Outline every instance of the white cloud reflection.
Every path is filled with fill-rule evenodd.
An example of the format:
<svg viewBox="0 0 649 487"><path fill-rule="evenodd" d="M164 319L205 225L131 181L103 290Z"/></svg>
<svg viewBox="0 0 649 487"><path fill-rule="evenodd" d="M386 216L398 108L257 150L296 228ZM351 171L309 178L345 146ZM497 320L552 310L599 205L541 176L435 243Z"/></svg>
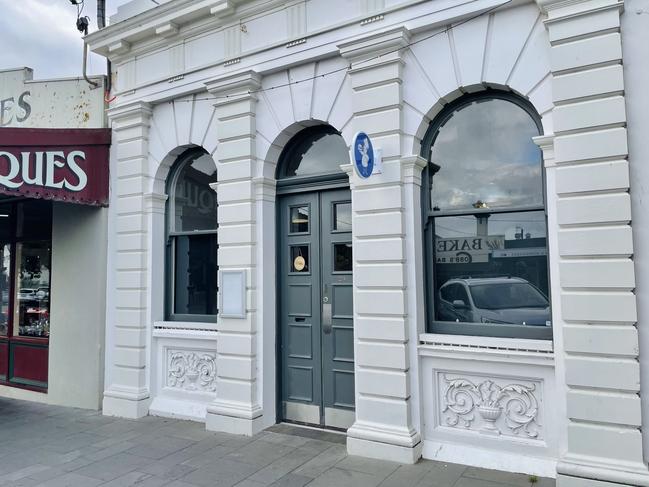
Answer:
<svg viewBox="0 0 649 487"><path fill-rule="evenodd" d="M472 104L455 113L440 130L432 150L431 160L442 168L434 177L432 190L433 206L442 210L470 208L478 201L484 202L491 208L517 206L539 205L543 204L540 149L530 139L539 134L535 123L523 109L512 103L501 99L492 99L487 101Z"/></svg>

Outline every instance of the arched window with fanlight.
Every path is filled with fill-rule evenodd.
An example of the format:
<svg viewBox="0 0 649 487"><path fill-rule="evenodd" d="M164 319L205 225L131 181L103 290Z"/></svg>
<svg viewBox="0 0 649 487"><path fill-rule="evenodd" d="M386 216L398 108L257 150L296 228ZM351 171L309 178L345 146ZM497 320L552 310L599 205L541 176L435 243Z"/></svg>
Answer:
<svg viewBox="0 0 649 487"><path fill-rule="evenodd" d="M218 273L217 256L218 241L217 234L217 194L209 185L217 181L216 166L211 156L202 149L191 149L180 156L170 171L167 183L167 241L166 276L167 289L166 310L167 319L182 321L216 321L217 309L217 277Z"/></svg>
<svg viewBox="0 0 649 487"><path fill-rule="evenodd" d="M492 90L478 94L466 95L447 106L432 122L423 142L423 154L429 161L423 186L427 266L427 294L428 330L435 333L547 339L552 337L549 292L547 231L541 152L532 139L542 133L540 118L530 103L510 93Z"/></svg>

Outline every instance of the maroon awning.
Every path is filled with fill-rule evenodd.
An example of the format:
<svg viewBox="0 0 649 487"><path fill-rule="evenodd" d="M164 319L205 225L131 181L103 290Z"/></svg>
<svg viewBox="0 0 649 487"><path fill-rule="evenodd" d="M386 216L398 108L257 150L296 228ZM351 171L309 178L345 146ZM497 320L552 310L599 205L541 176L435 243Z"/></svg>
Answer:
<svg viewBox="0 0 649 487"><path fill-rule="evenodd" d="M15 196L21 196L101 206L108 206L109 173L109 150L111 139L110 129L53 129L11 128L0 128L0 194Z"/></svg>

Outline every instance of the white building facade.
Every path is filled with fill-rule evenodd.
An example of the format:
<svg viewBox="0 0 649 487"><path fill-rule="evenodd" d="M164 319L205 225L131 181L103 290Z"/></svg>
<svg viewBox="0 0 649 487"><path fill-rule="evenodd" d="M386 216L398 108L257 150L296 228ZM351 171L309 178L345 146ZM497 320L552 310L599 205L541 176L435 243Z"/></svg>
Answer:
<svg viewBox="0 0 649 487"><path fill-rule="evenodd" d="M115 97L108 112L113 131L110 179L104 414L135 418L155 414L205 421L207 429L252 435L281 420L346 430L349 453L409 463L425 458L554 477L560 486L649 485L648 440L642 434L649 412L640 402L643 302L635 291L642 283L642 232L634 223L642 218L642 130L648 123L639 103L648 72L641 65L647 3L604 0L562 1L404 1L394 0L263 2L236 0L169 0L156 6L137 0L121 7L110 26L87 37L90 49L112 60ZM359 130L368 134L381 163L364 179L351 165L348 150Z"/></svg>

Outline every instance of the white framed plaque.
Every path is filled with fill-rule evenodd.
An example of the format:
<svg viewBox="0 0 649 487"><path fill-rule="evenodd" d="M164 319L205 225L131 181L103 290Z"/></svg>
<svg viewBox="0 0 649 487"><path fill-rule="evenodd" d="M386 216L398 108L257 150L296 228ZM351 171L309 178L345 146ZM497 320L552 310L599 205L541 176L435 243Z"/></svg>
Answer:
<svg viewBox="0 0 649 487"><path fill-rule="evenodd" d="M246 270L224 270L220 272L220 287L219 285L220 297L219 316L226 318L237 318L242 319L246 317Z"/></svg>

